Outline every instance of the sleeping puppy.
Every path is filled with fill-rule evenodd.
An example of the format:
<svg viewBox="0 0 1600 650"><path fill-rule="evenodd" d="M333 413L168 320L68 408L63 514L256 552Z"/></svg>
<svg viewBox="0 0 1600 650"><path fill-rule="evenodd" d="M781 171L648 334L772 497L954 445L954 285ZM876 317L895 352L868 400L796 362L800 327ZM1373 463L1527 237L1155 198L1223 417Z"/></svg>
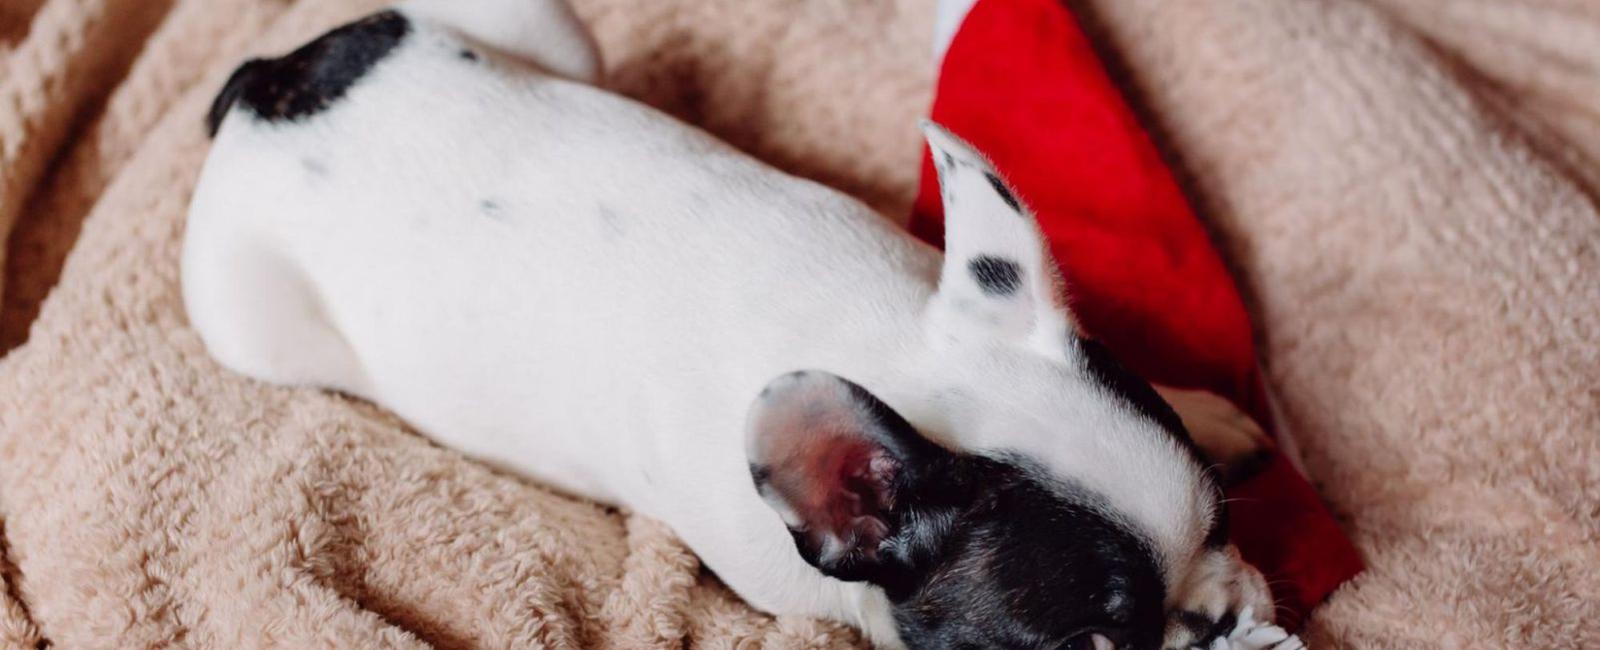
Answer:
<svg viewBox="0 0 1600 650"><path fill-rule="evenodd" d="M857 626L880 647L1142 649L1227 645L1229 635L1256 634L1256 647L1299 642L1251 620L1273 612L1266 584L1229 543L1219 482L1172 407L1075 327L1033 216L981 153L934 124L923 127L938 164L948 223L946 254L914 239L853 199L821 185L785 175L659 112L592 86L600 66L591 41L567 7L554 0L407 3L340 28L281 58L249 61L228 80L209 117L216 140L191 203L181 277L189 317L211 353L225 366L262 380L345 391L383 404L440 444L580 496L631 508L667 522L721 579L751 604L768 612L822 617ZM1259 438L1247 418L1206 416L1203 441ZM1224 401L1199 399L1209 409L1236 414Z"/></svg>

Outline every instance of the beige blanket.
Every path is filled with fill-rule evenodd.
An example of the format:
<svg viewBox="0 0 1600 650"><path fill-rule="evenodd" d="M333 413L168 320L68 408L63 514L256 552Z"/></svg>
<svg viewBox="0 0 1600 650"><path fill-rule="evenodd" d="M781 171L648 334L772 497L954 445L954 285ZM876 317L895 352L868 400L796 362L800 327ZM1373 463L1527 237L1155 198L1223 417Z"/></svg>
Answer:
<svg viewBox="0 0 1600 650"><path fill-rule="evenodd" d="M1 643L19 647L487 646L744 647L852 646L856 635L825 624L768 618L741 605L658 524L555 495L432 446L376 407L316 391L267 387L220 370L186 325L176 284L176 254L187 197L206 149L201 112L223 76L245 54L279 51L376 4L376 0L0 0L0 232L10 231L0 328L0 364ZM1346 522L1372 566L1311 619L1310 640L1331 647L1600 647L1600 215L1600 6L1588 0L1088 0L1080 7L1187 179L1260 322L1264 362L1313 479ZM837 185L898 216L913 194L919 144L913 124L930 99L929 0L576 0L600 39L614 84L791 171Z"/></svg>

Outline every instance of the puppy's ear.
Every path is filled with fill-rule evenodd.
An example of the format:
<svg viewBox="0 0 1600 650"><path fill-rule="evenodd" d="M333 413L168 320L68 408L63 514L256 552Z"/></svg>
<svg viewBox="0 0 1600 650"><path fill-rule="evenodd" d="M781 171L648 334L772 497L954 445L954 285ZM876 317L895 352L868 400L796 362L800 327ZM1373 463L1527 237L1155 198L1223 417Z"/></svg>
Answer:
<svg viewBox="0 0 1600 650"><path fill-rule="evenodd" d="M899 530L904 501L949 452L922 437L897 413L862 387L826 372L804 371L781 376L767 385L752 407L747 420L746 450L755 487L765 502L777 512L791 532L802 557L825 574L847 581L867 580L883 584L895 561L880 547Z"/></svg>
<svg viewBox="0 0 1600 650"><path fill-rule="evenodd" d="M959 338L992 337L1019 343L1033 343L1052 354L1060 354L1062 337L1073 328L1057 276L1057 269L1031 212L982 153L938 124L925 120L922 124L938 174L945 219L945 258L939 289L928 312L936 331Z"/></svg>

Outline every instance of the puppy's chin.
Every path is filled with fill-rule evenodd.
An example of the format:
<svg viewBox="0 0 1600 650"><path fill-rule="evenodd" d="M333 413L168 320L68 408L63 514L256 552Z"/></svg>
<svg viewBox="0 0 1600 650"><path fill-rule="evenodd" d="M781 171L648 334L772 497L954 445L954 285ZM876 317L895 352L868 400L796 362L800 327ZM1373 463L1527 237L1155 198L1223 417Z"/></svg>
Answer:
<svg viewBox="0 0 1600 650"><path fill-rule="evenodd" d="M1202 551L1191 564L1188 573L1170 595L1164 648L1186 648L1207 642L1219 634L1226 634L1236 620L1247 611L1257 620L1269 622L1273 619L1274 605L1265 577L1257 570L1243 561L1236 547L1229 545L1221 548Z"/></svg>

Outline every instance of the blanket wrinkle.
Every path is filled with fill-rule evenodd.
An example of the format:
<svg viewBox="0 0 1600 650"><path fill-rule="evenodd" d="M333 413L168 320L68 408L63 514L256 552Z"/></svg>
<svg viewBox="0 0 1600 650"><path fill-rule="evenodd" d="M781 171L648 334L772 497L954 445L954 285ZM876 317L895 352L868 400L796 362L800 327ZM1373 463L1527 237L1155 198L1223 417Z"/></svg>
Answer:
<svg viewBox="0 0 1600 650"><path fill-rule="evenodd" d="M382 5L381 0L6 0L0 3L0 234L9 235L0 299L0 429L0 647L633 647L862 648L859 634L836 625L756 613L729 591L660 523L570 498L468 461L421 438L381 408L321 391L265 386L220 369L186 324L176 280L186 200L207 148L200 117L223 77L245 56L285 51L324 29ZM1206 217L1258 324L1264 368L1313 480L1362 549L1370 568L1312 614L1307 630L1314 647L1600 647L1600 391L1600 213L1600 10L1586 0L1242 0L1228 3L1152 0L1073 0L1093 25ZM788 171L844 189L889 215L905 215L916 189L920 140L914 125L931 98L929 0L573 0L603 48L610 87L673 113Z"/></svg>
<svg viewBox="0 0 1600 650"><path fill-rule="evenodd" d="M1590 197L1600 197L1600 6L1581 0L1546 0L1515 2L1488 0L1459 0L1455 2L1409 2L1405 0L1366 0L1422 36L1461 69L1485 82L1473 88L1500 105L1499 113L1533 134L1539 147L1564 166L1563 173L1584 185Z"/></svg>
<svg viewBox="0 0 1600 650"><path fill-rule="evenodd" d="M33 195L15 197L24 205L23 214L37 216L17 220L3 261L7 282L0 289L0 350L9 350L25 340L28 328L57 277L85 216L97 197L145 134L181 94L198 81L208 60L241 54L264 26L281 11L287 2L254 0L176 1L152 31L123 78L112 88L102 108L90 118L60 159L50 163L49 172ZM113 37L135 40L143 35L133 30L116 30Z"/></svg>
<svg viewBox="0 0 1600 650"><path fill-rule="evenodd" d="M27 38L13 48L8 47L0 61L0 170L0 233L10 233L23 205L86 111L114 85L152 27L165 12L171 0L54 0L41 4L28 20ZM13 21L27 16L27 0L8 12L6 18ZM17 32L21 29L8 27L2 31Z"/></svg>

